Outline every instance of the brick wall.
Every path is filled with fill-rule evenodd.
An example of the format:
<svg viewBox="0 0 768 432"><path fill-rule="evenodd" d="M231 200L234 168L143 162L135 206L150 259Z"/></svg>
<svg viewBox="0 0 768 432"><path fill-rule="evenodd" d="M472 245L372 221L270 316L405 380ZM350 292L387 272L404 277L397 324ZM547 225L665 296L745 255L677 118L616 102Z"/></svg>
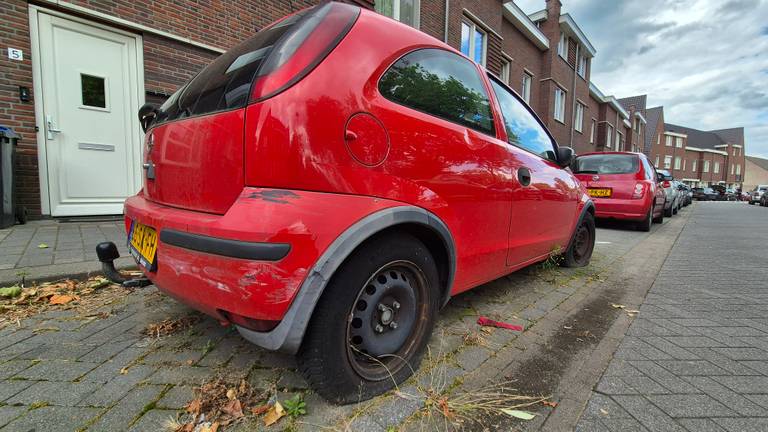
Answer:
<svg viewBox="0 0 768 432"><path fill-rule="evenodd" d="M461 39L461 20L472 20L465 10L469 12L481 21L480 27L486 26L499 35L502 31L502 0L451 0L449 11L449 25L448 44L459 50ZM500 38L491 32L487 32L488 37L486 59L486 67L491 73L500 74L502 59L501 53L502 47L502 42ZM441 30L437 38L442 40L443 31Z"/></svg>
<svg viewBox="0 0 768 432"><path fill-rule="evenodd" d="M523 75L527 72L532 76L530 96L530 106L538 113L543 116L539 104L540 90L539 81L541 77L541 65L543 53L520 32L516 27L506 20L503 20L501 33L503 38L502 47L502 51L511 58L510 65L509 84L511 88L521 94Z"/></svg>

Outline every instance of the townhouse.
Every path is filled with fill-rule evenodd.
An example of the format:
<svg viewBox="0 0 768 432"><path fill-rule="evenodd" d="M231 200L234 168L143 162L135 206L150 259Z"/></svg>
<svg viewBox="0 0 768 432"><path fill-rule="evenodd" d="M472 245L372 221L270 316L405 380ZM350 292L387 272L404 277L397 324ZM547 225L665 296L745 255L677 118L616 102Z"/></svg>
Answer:
<svg viewBox="0 0 768 432"><path fill-rule="evenodd" d="M121 214L123 199L140 189L142 133L134 115L144 102L160 103L214 58L277 18L323 0L246 0L238 2L218 2L207 0L158 0L143 3L126 0L7 0L0 17L6 25L0 29L3 52L0 63L0 124L11 126L22 135L16 172L20 201L34 217ZM687 134L664 129L663 114L645 106L646 96L621 99L605 94L591 81L592 63L597 51L570 14L563 12L560 0L541 0L541 9L528 15L512 1L494 0L344 0L384 14L440 39L484 66L518 92L543 121L560 145L572 146L579 154L591 151L643 151L651 155L654 138L665 132ZM714 151L700 153L718 157L738 143L730 138L716 142L719 148L697 143L689 147ZM690 172L688 178L706 182L700 175ZM741 178L735 174L722 180Z"/></svg>
<svg viewBox="0 0 768 432"><path fill-rule="evenodd" d="M745 176L743 186L743 190L750 191L759 185L764 185L768 184L768 158L750 156L746 156L745 167Z"/></svg>

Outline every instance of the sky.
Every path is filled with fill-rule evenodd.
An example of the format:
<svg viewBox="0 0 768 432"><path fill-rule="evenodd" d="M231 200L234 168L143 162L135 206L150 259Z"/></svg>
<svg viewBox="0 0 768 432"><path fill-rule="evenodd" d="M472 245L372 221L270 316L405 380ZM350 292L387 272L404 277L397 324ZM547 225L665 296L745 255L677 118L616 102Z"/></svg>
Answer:
<svg viewBox="0 0 768 432"><path fill-rule="evenodd" d="M569 12L598 52L592 63L592 81L607 95L620 97L648 94L648 107L663 105L665 122L706 130L745 127L746 154L768 158L768 0L562 0L564 14ZM545 0L513 0L521 9L528 13L543 9Z"/></svg>

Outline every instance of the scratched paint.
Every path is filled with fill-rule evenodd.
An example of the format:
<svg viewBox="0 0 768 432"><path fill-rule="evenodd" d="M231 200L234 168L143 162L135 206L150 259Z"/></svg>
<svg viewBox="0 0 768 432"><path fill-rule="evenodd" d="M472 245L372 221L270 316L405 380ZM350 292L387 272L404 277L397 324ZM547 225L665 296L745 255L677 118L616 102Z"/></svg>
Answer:
<svg viewBox="0 0 768 432"><path fill-rule="evenodd" d="M288 204L290 199L298 199L299 195L293 192L286 190L280 190L269 189L265 190L259 190L252 192L248 195L248 198L255 199L260 199L268 202L282 204Z"/></svg>

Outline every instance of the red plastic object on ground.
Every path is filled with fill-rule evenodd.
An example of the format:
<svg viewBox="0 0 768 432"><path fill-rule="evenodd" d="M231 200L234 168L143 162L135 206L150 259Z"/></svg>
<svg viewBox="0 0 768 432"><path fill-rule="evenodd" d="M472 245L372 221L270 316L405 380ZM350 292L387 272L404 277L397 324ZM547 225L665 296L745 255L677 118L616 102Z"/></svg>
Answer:
<svg viewBox="0 0 768 432"><path fill-rule="evenodd" d="M492 320L486 317L482 316L478 318L477 323L482 326L487 326L500 328L507 329L515 331L519 331L521 332L525 329L519 325L515 325L504 322Z"/></svg>

